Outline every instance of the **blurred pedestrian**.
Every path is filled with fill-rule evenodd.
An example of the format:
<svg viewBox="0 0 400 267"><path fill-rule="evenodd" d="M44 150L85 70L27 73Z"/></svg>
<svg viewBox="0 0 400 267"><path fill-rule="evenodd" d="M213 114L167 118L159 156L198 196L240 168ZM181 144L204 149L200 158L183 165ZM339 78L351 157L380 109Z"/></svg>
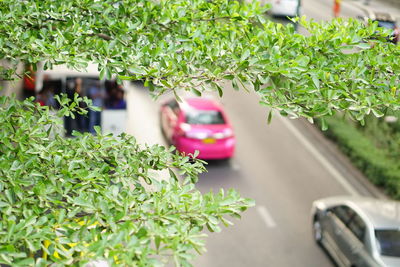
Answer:
<svg viewBox="0 0 400 267"><path fill-rule="evenodd" d="M45 92L46 92L46 105L52 108L56 108L57 107L57 103L54 97L55 95L55 91L53 87L48 87Z"/></svg>
<svg viewBox="0 0 400 267"><path fill-rule="evenodd" d="M37 102L42 106L48 106L55 109L57 104L54 98L54 88L52 87L44 87L41 91L37 93L35 100Z"/></svg>
<svg viewBox="0 0 400 267"><path fill-rule="evenodd" d="M26 64L25 71L23 78L23 94L24 98L29 98L27 97L35 96L35 72L31 64L27 65Z"/></svg>
<svg viewBox="0 0 400 267"><path fill-rule="evenodd" d="M340 10L341 2L342 0L334 0L333 12L335 19L337 16L338 18L340 14Z"/></svg>
<svg viewBox="0 0 400 267"><path fill-rule="evenodd" d="M333 16L336 18L340 16L340 5L342 2L342 0L333 0Z"/></svg>
<svg viewBox="0 0 400 267"><path fill-rule="evenodd" d="M116 87L111 90L107 105L107 108L112 109L126 109L126 102L124 98L124 91L122 88Z"/></svg>
<svg viewBox="0 0 400 267"><path fill-rule="evenodd" d="M47 101L47 93L46 95L45 90L42 89L40 92L38 92L35 98L35 102L39 103L40 106L45 106Z"/></svg>
<svg viewBox="0 0 400 267"><path fill-rule="evenodd" d="M77 112L75 113L77 125L77 130L82 133L88 131L88 120L87 115L81 114L80 114ZM81 77L80 79L79 77L75 79L75 93L79 95L79 97L84 97L83 81ZM87 104L82 101L79 102L79 107L82 109L87 109Z"/></svg>
<svg viewBox="0 0 400 267"><path fill-rule="evenodd" d="M92 100L93 107L94 106L99 108L103 108L104 104L105 93L103 88L100 86L100 82L99 81L95 81L89 89L88 91L88 95ZM96 111L90 110L89 113L89 131L93 134L95 134L95 131L94 126L101 126L101 111Z"/></svg>
<svg viewBox="0 0 400 267"><path fill-rule="evenodd" d="M70 116L65 117L64 122L67 136L71 136L73 130L76 130L80 132L84 132L87 131L88 125L86 115L79 114L78 112L74 112L73 114L75 118L73 118ZM68 97L72 102L74 98L75 93L76 95L77 93L80 97L84 97L83 92L82 84L83 82L81 78L77 77L78 78L71 79L67 81L67 90L66 92ZM79 107L84 109L88 106L83 102L79 102Z"/></svg>

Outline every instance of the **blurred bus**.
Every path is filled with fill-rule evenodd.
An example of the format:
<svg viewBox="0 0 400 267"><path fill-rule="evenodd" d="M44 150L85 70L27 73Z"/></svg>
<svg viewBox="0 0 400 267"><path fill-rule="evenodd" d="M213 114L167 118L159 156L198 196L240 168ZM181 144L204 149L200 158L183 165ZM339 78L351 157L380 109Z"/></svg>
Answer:
<svg viewBox="0 0 400 267"><path fill-rule="evenodd" d="M54 99L54 96L61 93L65 93L69 98L73 99L75 93L78 93L82 97L86 96L91 99L94 105L101 108L101 112L95 112L91 111L86 115L75 114L75 118L67 117L64 118L64 125L66 132L66 136L71 136L72 131L87 132L95 133L94 128L95 125L101 126L102 133L108 133L119 134L126 131L127 110L126 95L126 83L118 84L115 79L108 80L100 79L100 75L97 65L89 65L85 72L79 72L68 68L64 65L55 66L50 70L43 70L43 64L40 64L35 75L35 87L36 101L43 105L51 106L56 109L60 107ZM80 107L85 108L85 104L83 102Z"/></svg>

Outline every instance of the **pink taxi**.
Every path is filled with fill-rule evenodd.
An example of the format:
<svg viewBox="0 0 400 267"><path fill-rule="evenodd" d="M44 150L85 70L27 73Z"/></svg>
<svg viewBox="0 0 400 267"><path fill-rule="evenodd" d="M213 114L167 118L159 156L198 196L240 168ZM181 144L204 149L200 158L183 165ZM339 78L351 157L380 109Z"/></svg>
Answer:
<svg viewBox="0 0 400 267"><path fill-rule="evenodd" d="M160 118L162 131L168 141L177 148L177 150L186 154L193 154L197 149L199 153L198 159L226 159L233 156L235 147L235 139L233 130L220 104L214 100L205 98L188 98L179 103L174 99L167 102L161 106Z"/></svg>

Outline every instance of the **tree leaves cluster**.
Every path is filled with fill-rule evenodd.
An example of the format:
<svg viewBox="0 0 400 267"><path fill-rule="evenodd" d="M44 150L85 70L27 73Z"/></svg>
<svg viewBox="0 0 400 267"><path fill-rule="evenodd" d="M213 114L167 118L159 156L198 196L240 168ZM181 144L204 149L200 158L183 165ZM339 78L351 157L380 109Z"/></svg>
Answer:
<svg viewBox="0 0 400 267"><path fill-rule="evenodd" d="M260 96L261 102L293 117L302 116L308 118L330 116L338 110L345 110L356 120L363 121L364 115L372 113L380 117L387 109L399 110L399 92L397 88L399 68L397 61L400 53L399 47L386 41L388 34L372 22L368 27L354 19L317 23L302 18L297 21L309 34L305 35L297 34L292 24L285 26L266 20L264 14L268 6L262 7L258 0L251 3L226 0L207 1L203 0L145 1L140 0L106 1L81 0L67 1L16 1L6 0L0 2L0 20L9 22L0 25L0 57L16 63L21 61L33 63L44 61L48 69L54 64L66 64L73 68L84 69L88 62L98 63L102 75L109 78L113 74L117 74L119 79L142 79L155 96L168 91L188 90L200 95L205 90L213 90L223 94L221 81L230 80L234 88L245 87L254 89Z"/></svg>
<svg viewBox="0 0 400 267"><path fill-rule="evenodd" d="M65 138L59 134L59 117L66 112L63 108L55 114L29 99L22 102L10 97L0 96L0 120L2 121L0 135L0 263L15 266L37 265L44 266L54 263L58 266L65 265L81 265L96 260L104 260L112 264L122 266L160 266L173 259L178 266L188 266L195 252L204 252L204 226L211 231L220 231L219 224L231 225L226 216L240 217L240 213L252 205L252 201L240 197L235 191L202 194L193 187L198 174L205 170L202 162L173 152L173 148L169 149L156 145L149 147L140 147L132 136L122 134L118 138L100 133L96 135L75 133L75 138ZM64 108L72 105L65 97L60 100ZM183 177L178 182L177 176Z"/></svg>

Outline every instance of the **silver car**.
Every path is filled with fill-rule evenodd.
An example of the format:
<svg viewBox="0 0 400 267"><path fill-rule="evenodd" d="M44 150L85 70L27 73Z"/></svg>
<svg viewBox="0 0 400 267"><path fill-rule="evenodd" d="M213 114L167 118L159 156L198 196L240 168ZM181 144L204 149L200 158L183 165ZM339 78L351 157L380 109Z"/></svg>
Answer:
<svg viewBox="0 0 400 267"><path fill-rule="evenodd" d="M316 242L323 246L339 266L386 266L400 266L400 202L389 200L380 200L372 198L343 196L321 199L313 202L312 209L313 232Z"/></svg>

